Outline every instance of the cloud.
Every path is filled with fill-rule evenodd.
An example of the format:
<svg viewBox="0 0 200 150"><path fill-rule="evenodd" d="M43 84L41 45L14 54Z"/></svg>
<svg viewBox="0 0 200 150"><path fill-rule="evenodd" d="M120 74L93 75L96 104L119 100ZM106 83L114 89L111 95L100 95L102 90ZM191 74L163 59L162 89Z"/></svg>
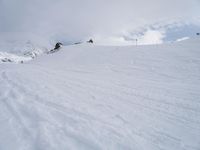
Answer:
<svg viewBox="0 0 200 150"><path fill-rule="evenodd" d="M0 0L0 32L27 32L36 34L48 38L58 40L82 40L91 37L101 37L116 41L116 38L110 38L113 37L121 37L117 40L127 42L122 37L127 33L135 31L139 28L151 25L157 23L157 25L162 24L167 24L177 22L194 23L200 25L199 19L200 13L199 8L200 4L199 0L170 0L166 1L160 0L116 0L75 0L21 0ZM142 40L145 41L149 39L154 39L154 41L161 42L162 36L159 31L148 31ZM150 38L150 34L153 36Z"/></svg>
<svg viewBox="0 0 200 150"><path fill-rule="evenodd" d="M101 45L147 45L156 44L160 44L164 42L164 39L166 35L165 31L159 30L154 30L148 29L148 30L143 33L144 34L139 35L136 37L129 38L121 36L106 36L104 37L100 36L96 36L94 37L97 43Z"/></svg>
<svg viewBox="0 0 200 150"><path fill-rule="evenodd" d="M159 44L163 43L163 39L165 38L165 33L164 31L160 31L148 30L149 31L145 32L143 36L139 38L139 41L138 39L139 44Z"/></svg>

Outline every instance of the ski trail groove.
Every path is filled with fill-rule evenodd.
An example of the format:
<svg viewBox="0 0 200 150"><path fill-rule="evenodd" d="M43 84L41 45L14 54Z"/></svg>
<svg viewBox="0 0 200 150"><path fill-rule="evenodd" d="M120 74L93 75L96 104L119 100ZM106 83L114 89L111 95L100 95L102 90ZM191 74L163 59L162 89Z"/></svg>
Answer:
<svg viewBox="0 0 200 150"><path fill-rule="evenodd" d="M35 144L32 144L34 138L33 137L30 130L29 129L26 125L25 120L23 120L23 116L20 111L19 108L21 108L16 106L20 106L19 103L19 101L23 101L23 96L19 93L15 91L15 87L12 86L12 82L9 79L6 72L2 72L1 75L2 79L4 80L4 84L6 84L7 88L6 93L5 91L3 98L2 96L1 101L7 109L8 111L11 115L12 116L13 128L17 128L16 132L18 132L18 135L22 136L18 139L27 139L24 141L20 141L23 142L25 147L30 145L32 146ZM16 125L14 124L17 123ZM28 145L26 144L29 143Z"/></svg>

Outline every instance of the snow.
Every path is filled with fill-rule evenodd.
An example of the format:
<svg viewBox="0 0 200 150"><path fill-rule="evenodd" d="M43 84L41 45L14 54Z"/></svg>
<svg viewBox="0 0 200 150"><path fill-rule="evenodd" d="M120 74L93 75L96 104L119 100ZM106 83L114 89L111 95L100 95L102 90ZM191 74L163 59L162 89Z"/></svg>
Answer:
<svg viewBox="0 0 200 150"><path fill-rule="evenodd" d="M189 37L183 37L178 39L175 41L179 42L190 39Z"/></svg>
<svg viewBox="0 0 200 150"><path fill-rule="evenodd" d="M97 150L101 149L118 150L193 150L200 150L200 144L200 54L199 48L200 46L200 39L192 40L178 42L180 43L146 46L98 46L91 44L83 44L63 47L61 50L55 53L38 57L32 61L21 64L4 63L0 65L0 149L5 150L55 150L78 149Z"/></svg>
<svg viewBox="0 0 200 150"><path fill-rule="evenodd" d="M0 52L0 63L3 63L11 61L11 62L16 63L21 63L22 61L25 62L32 60L32 57L27 57L22 55L18 55L11 53L4 52Z"/></svg>
<svg viewBox="0 0 200 150"><path fill-rule="evenodd" d="M50 41L43 38L44 37L37 36L33 34L27 33L18 33L3 32L0 36L0 63L4 62L8 62L10 61L14 63L19 63L29 61L36 57L45 53L54 46L53 45L52 43L55 43Z"/></svg>

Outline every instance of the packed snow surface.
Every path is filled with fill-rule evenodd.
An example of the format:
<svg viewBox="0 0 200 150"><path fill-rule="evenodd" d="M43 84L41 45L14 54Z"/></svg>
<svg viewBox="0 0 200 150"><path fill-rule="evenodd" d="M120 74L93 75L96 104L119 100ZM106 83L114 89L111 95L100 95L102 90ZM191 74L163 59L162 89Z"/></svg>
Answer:
<svg viewBox="0 0 200 150"><path fill-rule="evenodd" d="M84 44L64 47L59 51L50 55L45 54L27 63L19 64L6 63L0 64L0 150L106 150L200 150L200 40L190 40L179 43L162 45L144 46L126 46L122 47L96 46L92 44Z"/></svg>

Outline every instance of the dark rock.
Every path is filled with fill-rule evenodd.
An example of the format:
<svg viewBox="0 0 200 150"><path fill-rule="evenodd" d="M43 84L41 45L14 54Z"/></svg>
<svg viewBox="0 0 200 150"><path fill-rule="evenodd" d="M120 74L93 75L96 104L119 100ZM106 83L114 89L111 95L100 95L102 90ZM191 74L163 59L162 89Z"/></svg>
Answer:
<svg viewBox="0 0 200 150"><path fill-rule="evenodd" d="M82 44L82 42L77 42L73 44L76 44L74 45Z"/></svg>
<svg viewBox="0 0 200 150"><path fill-rule="evenodd" d="M56 42L55 48L47 52L47 54L55 53L55 52L59 51L59 50L63 44L59 42L57 44Z"/></svg>
<svg viewBox="0 0 200 150"><path fill-rule="evenodd" d="M54 50L56 50L60 48L63 44L59 42L57 43L56 44Z"/></svg>
<svg viewBox="0 0 200 150"><path fill-rule="evenodd" d="M88 42L87 40L87 43L94 43L94 42L91 38Z"/></svg>
<svg viewBox="0 0 200 150"><path fill-rule="evenodd" d="M13 61L7 58L5 58L0 61L5 62L11 62Z"/></svg>

